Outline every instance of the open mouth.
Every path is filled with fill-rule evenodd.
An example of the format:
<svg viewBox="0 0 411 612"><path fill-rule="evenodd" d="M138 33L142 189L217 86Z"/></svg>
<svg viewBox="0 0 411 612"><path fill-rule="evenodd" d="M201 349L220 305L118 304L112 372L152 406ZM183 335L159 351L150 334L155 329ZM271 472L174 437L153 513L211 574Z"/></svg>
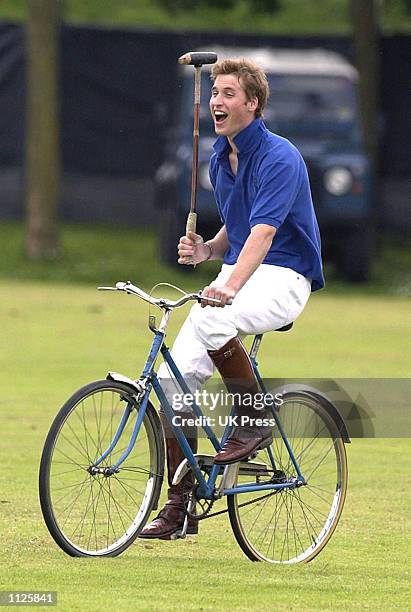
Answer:
<svg viewBox="0 0 411 612"><path fill-rule="evenodd" d="M220 124L224 122L228 115L225 113L221 111L214 111L214 115L216 124Z"/></svg>

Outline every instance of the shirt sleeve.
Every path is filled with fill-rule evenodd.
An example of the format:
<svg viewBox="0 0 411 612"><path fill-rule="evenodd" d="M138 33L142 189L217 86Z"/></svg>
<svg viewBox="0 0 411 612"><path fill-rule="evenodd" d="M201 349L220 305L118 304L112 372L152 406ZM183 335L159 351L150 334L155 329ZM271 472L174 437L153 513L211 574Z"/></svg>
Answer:
<svg viewBox="0 0 411 612"><path fill-rule="evenodd" d="M257 188L256 195L253 202L249 219L251 227L261 223L274 226L278 229L282 224L289 213L292 207L301 186L301 168L302 160L295 154L286 159L274 160L271 156L267 156L263 161L257 173Z"/></svg>

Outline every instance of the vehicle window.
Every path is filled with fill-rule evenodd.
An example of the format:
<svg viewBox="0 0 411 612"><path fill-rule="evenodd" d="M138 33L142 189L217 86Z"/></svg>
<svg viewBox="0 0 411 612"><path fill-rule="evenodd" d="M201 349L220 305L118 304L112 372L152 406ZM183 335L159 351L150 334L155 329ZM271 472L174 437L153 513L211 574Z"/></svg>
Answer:
<svg viewBox="0 0 411 612"><path fill-rule="evenodd" d="M355 112L355 92L351 82L344 78L293 76L270 76L271 95L270 106L270 116L290 118L307 113L317 116L339 120L353 119Z"/></svg>

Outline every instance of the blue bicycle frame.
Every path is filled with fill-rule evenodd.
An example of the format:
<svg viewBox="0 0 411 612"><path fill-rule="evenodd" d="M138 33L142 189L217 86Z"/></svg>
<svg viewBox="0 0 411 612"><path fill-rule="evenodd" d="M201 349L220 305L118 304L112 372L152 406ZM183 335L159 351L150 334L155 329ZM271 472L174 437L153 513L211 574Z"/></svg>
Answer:
<svg viewBox="0 0 411 612"><path fill-rule="evenodd" d="M139 402L138 414L128 446L118 460L109 470L118 473L121 465L131 452L140 430L146 411L151 391L154 390L157 397L187 460L198 482L197 494L203 499L214 499L215 487L216 480L222 469L232 467L213 465L207 479L205 477L182 429L173 423L174 412L161 386L154 369L154 365L160 352L168 365L175 379L183 394L192 394L173 359L168 348L164 343L164 332L156 329L148 357L141 376L138 382L141 386L142 392ZM295 488L306 483L281 423L277 409L271 405L269 407L275 420L276 425L296 471L297 477L289 481L280 483L257 483L243 484L223 489L222 495L230 495L255 491ZM134 406L134 402L129 402L122 416L120 423L111 443L107 449L93 465L98 465L111 453L121 436ZM258 370L256 357L262 338L262 334L255 336L250 353L250 358L255 375L262 392L266 394L267 390ZM227 424L220 442L211 427L202 418L202 427L217 453L228 437L231 427ZM192 410L197 417L205 417L201 409L193 400ZM270 447L267 449L273 471L276 470L275 458Z"/></svg>

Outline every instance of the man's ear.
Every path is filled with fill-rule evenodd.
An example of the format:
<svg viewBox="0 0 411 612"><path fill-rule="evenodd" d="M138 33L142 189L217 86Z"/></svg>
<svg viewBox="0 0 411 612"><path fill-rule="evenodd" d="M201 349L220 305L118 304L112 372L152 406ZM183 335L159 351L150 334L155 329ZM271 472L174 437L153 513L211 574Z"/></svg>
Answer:
<svg viewBox="0 0 411 612"><path fill-rule="evenodd" d="M255 95L252 99L247 101L247 107L251 112L255 112L258 107L258 99Z"/></svg>

